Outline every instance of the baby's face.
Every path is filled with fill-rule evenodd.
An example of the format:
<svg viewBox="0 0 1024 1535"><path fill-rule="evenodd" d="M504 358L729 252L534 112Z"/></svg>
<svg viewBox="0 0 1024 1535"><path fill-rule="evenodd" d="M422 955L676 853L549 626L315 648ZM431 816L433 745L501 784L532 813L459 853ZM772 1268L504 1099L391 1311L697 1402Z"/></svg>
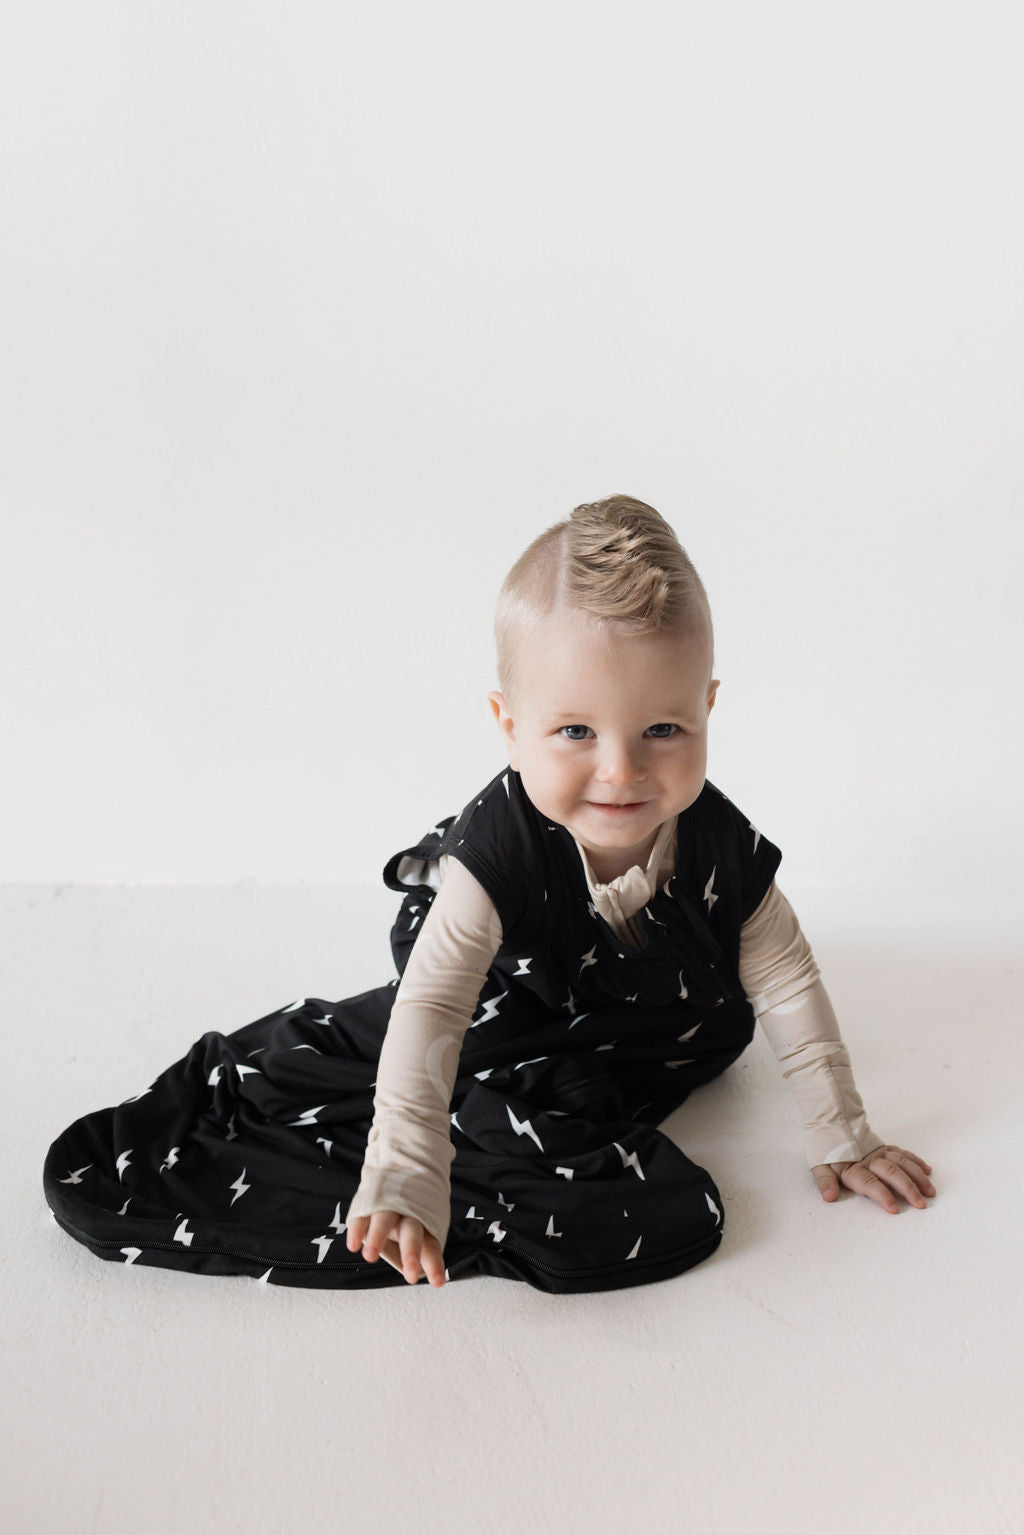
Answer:
<svg viewBox="0 0 1024 1535"><path fill-rule="evenodd" d="M597 878L606 883L636 863L646 864L659 824L692 804L705 784L708 718L719 683L710 679L710 646L707 638L670 631L633 636L581 624L563 612L550 615L538 632L522 640L516 698L510 704L497 692L488 695L507 744L510 764L520 775L529 798L547 818L567 827L585 848Z"/></svg>

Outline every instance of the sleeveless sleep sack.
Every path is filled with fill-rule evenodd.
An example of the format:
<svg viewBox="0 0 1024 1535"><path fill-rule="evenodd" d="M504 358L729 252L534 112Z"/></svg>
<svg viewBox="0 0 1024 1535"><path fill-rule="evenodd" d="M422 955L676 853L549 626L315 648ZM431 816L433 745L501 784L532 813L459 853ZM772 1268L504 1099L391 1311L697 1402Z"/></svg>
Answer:
<svg viewBox="0 0 1024 1535"><path fill-rule="evenodd" d="M593 906L578 848L568 828L549 822L529 800L518 773L507 767L456 816L448 816L384 866L384 882L404 896L390 935L400 977L437 887L435 862L444 852L468 866L496 905L504 933L463 1042L451 1103L451 1224L443 1254L450 1279L480 1273L520 1280L551 1292L597 1291L667 1279L708 1257L721 1242L724 1207L714 1180L655 1128L692 1090L726 1070L752 1039L755 1018L738 980L739 930L769 889L782 855L711 782L678 818L676 872L639 913L644 942L627 945ZM49 1147L44 1170L45 1196L61 1228L102 1258L214 1274L246 1275L271 1283L340 1289L406 1283L383 1260L370 1265L344 1246L345 1214L358 1185L372 1117L377 1060L399 980L338 1002L301 998L229 1034L208 1033L137 1096L77 1120Z"/></svg>

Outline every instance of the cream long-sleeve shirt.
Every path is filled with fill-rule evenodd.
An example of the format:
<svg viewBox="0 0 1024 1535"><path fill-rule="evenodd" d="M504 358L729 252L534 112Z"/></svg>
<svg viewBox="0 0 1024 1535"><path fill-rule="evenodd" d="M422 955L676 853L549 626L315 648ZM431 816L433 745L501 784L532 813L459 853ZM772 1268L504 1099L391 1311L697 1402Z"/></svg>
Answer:
<svg viewBox="0 0 1024 1535"><path fill-rule="evenodd" d="M381 1053L375 1087L374 1113L360 1183L348 1209L348 1219L386 1209L416 1217L444 1246L450 1221L449 1169L455 1154L450 1135L450 1106L462 1043L503 933L498 913L483 887L465 866L443 854L436 862L403 861L398 878L437 889L398 987ZM856 1160L885 1143L868 1124L834 1012L809 945L786 898L773 882L762 903L740 929L739 981L795 1093L804 1125L804 1147L808 1165ZM673 817L660 828L645 869L636 865L609 883L598 882L581 843L577 844L594 905L626 944L643 942L635 916L675 871L676 821Z"/></svg>

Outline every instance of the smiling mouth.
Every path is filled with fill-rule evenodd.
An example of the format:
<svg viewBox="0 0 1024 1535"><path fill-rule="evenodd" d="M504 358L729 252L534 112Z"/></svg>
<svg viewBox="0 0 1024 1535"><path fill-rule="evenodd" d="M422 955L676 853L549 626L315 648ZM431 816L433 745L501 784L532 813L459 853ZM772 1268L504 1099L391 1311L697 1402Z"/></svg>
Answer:
<svg viewBox="0 0 1024 1535"><path fill-rule="evenodd" d="M593 807L608 811L625 811L642 808L647 802L590 802Z"/></svg>

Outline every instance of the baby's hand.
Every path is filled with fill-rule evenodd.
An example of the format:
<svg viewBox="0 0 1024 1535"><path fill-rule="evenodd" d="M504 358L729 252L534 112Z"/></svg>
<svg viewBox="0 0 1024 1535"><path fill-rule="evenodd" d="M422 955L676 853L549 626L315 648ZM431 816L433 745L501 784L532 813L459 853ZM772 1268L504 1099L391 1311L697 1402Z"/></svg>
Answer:
<svg viewBox="0 0 1024 1535"><path fill-rule="evenodd" d="M900 1207L894 1195L894 1191L918 1208L926 1208L924 1196L934 1196L935 1189L927 1175L932 1168L915 1154L896 1146L888 1145L877 1149L858 1161L816 1165L812 1171L822 1197L830 1203L838 1198L841 1184L856 1193L872 1199L889 1213L899 1213Z"/></svg>
<svg viewBox="0 0 1024 1535"><path fill-rule="evenodd" d="M446 1283L441 1244L417 1219L391 1211L377 1211L371 1216L355 1217L347 1223L346 1243L349 1251L356 1252L362 1248L362 1255L368 1262L376 1262L381 1256L404 1276L408 1283L414 1284L424 1275L432 1286L439 1287Z"/></svg>

